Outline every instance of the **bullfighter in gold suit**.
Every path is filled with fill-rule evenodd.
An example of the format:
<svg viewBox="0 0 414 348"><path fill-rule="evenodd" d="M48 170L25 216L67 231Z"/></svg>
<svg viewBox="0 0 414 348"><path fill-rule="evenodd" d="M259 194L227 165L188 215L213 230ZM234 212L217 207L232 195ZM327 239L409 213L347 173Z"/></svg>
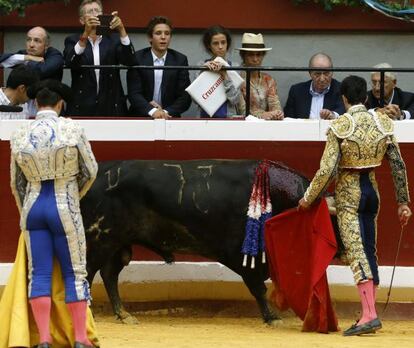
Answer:
<svg viewBox="0 0 414 348"><path fill-rule="evenodd" d="M367 95L367 88L365 80L356 76L349 76L342 82L341 93L347 112L332 122L327 134L327 143L320 163L320 167L305 194L299 203L299 209L306 209L317 199L322 195L332 179L336 178L335 199L340 234L345 247L345 255L353 273L359 292L363 311L360 320L344 332L345 336L357 335L374 332L383 326L377 316L375 306L375 292L379 281L376 248L377 218L380 204L378 188L375 178L375 168L380 166L384 156L388 159L392 172L398 205L398 214L402 225L406 224L411 215L411 211L407 204L410 200L407 182L406 168L400 152L398 144L393 134L393 122L384 114L367 111L364 105Z"/></svg>

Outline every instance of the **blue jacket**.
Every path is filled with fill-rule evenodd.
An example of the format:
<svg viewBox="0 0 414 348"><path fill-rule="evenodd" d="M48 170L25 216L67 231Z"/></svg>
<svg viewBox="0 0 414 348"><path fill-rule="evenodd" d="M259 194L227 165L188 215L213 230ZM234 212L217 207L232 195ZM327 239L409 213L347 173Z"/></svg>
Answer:
<svg viewBox="0 0 414 348"><path fill-rule="evenodd" d="M37 72L38 72L40 79L46 79L50 78L55 79L61 81L63 73L64 60L61 52L55 48L49 46L44 56L44 62L39 62L29 61L25 64ZM4 61L14 54L27 54L27 50L20 50L16 53L5 53L0 56L0 63Z"/></svg>
<svg viewBox="0 0 414 348"><path fill-rule="evenodd" d="M294 118L309 118L312 100L312 96L309 91L310 90L311 80L296 84L291 86L286 104L284 110L284 116ZM334 79L332 79L329 91L324 97L323 108L336 112L340 115L346 111L342 101L340 90L340 82Z"/></svg>

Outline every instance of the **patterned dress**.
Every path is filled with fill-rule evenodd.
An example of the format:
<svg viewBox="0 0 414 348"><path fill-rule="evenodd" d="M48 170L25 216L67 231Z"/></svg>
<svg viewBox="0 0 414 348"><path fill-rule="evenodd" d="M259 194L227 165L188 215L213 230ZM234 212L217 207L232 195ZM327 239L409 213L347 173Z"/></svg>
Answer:
<svg viewBox="0 0 414 348"><path fill-rule="evenodd" d="M380 202L377 183L375 179L375 167L380 166L384 156L388 159L391 168L398 204L410 202L407 180L406 168L393 132L393 122L386 115L367 111L363 105L356 105L349 108L348 112L333 121L327 135L327 141L321 161L320 167L305 194L304 198L307 203L311 203L321 196L332 179L336 178L335 199L340 234L345 247L346 258L354 275L354 279L357 284L364 280L373 279L375 284L379 284L378 269L376 249L377 218Z"/></svg>
<svg viewBox="0 0 414 348"><path fill-rule="evenodd" d="M250 114L259 118L274 119L276 118L274 111L282 111L281 104L277 92L277 85L275 80L268 74L264 73L260 73L258 79L254 81L250 80ZM246 86L244 83L241 88L243 96L240 100L238 109L244 116L245 112ZM245 73L243 77L245 80Z"/></svg>

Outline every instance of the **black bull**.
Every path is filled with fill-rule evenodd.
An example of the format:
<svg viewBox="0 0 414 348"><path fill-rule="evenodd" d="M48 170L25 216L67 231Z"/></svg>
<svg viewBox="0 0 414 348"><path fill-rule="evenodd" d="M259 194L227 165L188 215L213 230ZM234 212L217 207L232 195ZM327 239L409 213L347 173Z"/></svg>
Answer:
<svg viewBox="0 0 414 348"><path fill-rule="evenodd" d="M278 318L267 301L265 281L268 277L267 265L257 261L254 269L242 266L241 248L245 233L246 214L253 182L255 170L259 162L255 160L202 160L180 161L146 160L100 162L98 176L93 186L81 204L88 245L87 264L90 284L99 269L115 313L122 320L127 322L132 319L123 307L118 291L118 275L131 258L131 246L135 244L148 248L160 255L168 262L174 262L174 253L185 253L196 254L216 260L240 275L259 305L264 321L269 323ZM288 167L277 163L272 163L269 169L271 199L273 207L273 215L297 205L309 183L307 179Z"/></svg>

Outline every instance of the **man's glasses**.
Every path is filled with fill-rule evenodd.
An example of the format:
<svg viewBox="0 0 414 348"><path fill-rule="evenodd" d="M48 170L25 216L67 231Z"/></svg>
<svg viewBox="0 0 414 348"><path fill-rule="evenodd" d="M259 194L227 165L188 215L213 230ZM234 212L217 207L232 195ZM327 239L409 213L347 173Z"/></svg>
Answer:
<svg viewBox="0 0 414 348"><path fill-rule="evenodd" d="M376 86L380 86L381 85L381 81L379 80L371 80L371 86L376 87ZM387 85L391 82L387 79L384 80L384 85Z"/></svg>
<svg viewBox="0 0 414 348"><path fill-rule="evenodd" d="M100 15L102 14L102 10L98 8L91 8L86 11L84 11L84 14L89 15Z"/></svg>

